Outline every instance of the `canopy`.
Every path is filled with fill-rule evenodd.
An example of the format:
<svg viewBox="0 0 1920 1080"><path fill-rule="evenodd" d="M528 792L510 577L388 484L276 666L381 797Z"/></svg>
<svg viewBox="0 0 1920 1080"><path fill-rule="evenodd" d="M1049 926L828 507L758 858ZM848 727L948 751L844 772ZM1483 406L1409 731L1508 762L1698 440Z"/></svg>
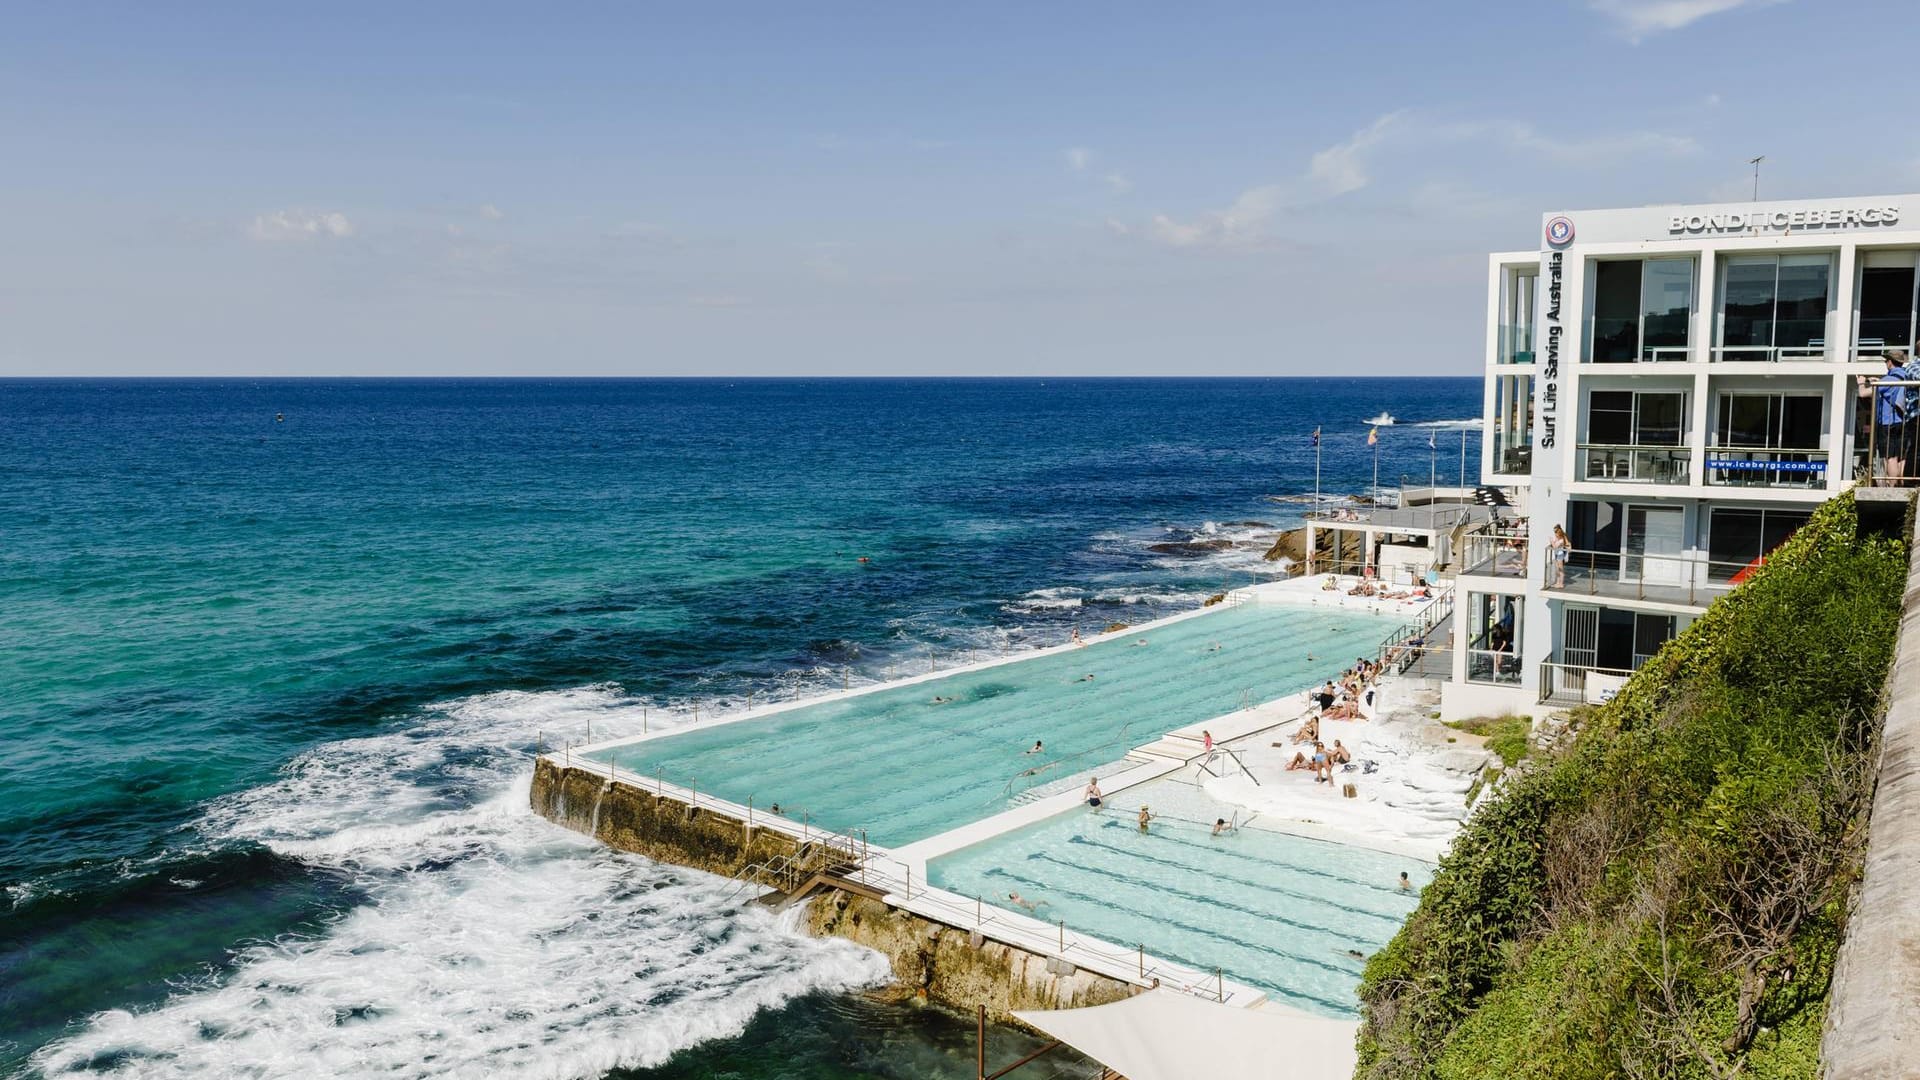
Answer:
<svg viewBox="0 0 1920 1080"><path fill-rule="evenodd" d="M1070 1010L1016 1011L1014 1017L1047 1033L1132 1080L1328 1080L1347 1080L1356 1068L1356 1022L1315 1017L1269 1004L1251 1009L1218 1004L1164 988L1105 1005Z"/></svg>

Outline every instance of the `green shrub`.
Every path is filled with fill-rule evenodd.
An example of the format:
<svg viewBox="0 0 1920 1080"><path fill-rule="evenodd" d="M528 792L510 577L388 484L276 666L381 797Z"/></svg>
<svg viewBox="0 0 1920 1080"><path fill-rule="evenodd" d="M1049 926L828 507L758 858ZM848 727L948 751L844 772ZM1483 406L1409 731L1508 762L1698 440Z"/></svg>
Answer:
<svg viewBox="0 0 1920 1080"><path fill-rule="evenodd" d="M1897 627L1907 554L1899 541L1858 537L1852 496L1831 500L1743 586L1721 599L1642 667L1611 703L1584 714L1577 739L1482 800L1399 935L1368 962L1362 988L1361 1078L1813 1076L1830 975L1863 838L1880 696ZM1505 758L1515 733L1497 718L1483 723L1491 747Z"/></svg>

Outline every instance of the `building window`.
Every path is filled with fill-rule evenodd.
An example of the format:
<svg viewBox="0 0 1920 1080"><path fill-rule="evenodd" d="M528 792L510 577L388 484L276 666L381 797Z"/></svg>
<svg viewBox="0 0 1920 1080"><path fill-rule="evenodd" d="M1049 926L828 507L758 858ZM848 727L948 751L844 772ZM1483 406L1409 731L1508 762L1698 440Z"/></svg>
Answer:
<svg viewBox="0 0 1920 1080"><path fill-rule="evenodd" d="M1705 462L1705 482L1715 486L1821 488L1827 484L1828 456L1822 448L1826 418L1825 399L1821 394L1759 393L1723 393L1718 400L1711 448Z"/></svg>
<svg viewBox="0 0 1920 1080"><path fill-rule="evenodd" d="M1530 474L1532 446L1532 413L1533 377L1529 375L1501 375L1495 377L1494 390L1492 445L1492 471L1499 474L1522 475Z"/></svg>
<svg viewBox="0 0 1920 1080"><path fill-rule="evenodd" d="M1468 648L1467 678L1473 682L1512 685L1519 683L1521 674L1520 647L1524 597L1516 594L1470 593L1464 615Z"/></svg>
<svg viewBox="0 0 1920 1080"><path fill-rule="evenodd" d="M1588 396L1587 436L1580 445L1582 462L1579 475L1584 479L1671 483L1684 482L1691 456L1684 447L1687 418L1687 395L1683 392L1595 391Z"/></svg>
<svg viewBox="0 0 1920 1080"><path fill-rule="evenodd" d="M1916 289L1916 253L1910 251L1862 252L1859 256L1863 264L1860 277L1857 355L1871 356L1889 348L1911 348L1915 341Z"/></svg>
<svg viewBox="0 0 1920 1080"><path fill-rule="evenodd" d="M1536 287L1538 276L1537 268L1514 271L1509 274L1505 311L1501 327L1501 345L1499 362L1529 364L1535 361L1534 330Z"/></svg>
<svg viewBox="0 0 1920 1080"><path fill-rule="evenodd" d="M1563 624L1562 662L1567 666L1627 671L1636 670L1676 633L1676 618L1672 615L1637 612L1584 605L1569 605L1564 609Z"/></svg>
<svg viewBox="0 0 1920 1080"><path fill-rule="evenodd" d="M1722 281L1721 360L1762 360L1818 356L1824 353L1832 258L1828 253L1773 256L1734 256L1726 260Z"/></svg>
<svg viewBox="0 0 1920 1080"><path fill-rule="evenodd" d="M1686 359L1692 306L1694 264L1691 259L1653 259L1645 260L1604 260L1594 262L1594 296L1588 336L1588 359L1594 362L1625 362Z"/></svg>
<svg viewBox="0 0 1920 1080"><path fill-rule="evenodd" d="M1808 511L1778 509L1716 508L1710 514L1708 544L1710 581L1732 582L1791 536L1810 516Z"/></svg>

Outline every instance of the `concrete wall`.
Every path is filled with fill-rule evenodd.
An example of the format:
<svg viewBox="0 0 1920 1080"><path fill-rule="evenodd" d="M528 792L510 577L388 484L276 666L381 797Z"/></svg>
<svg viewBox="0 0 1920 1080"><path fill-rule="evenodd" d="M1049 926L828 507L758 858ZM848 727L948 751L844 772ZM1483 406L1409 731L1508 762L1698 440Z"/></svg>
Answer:
<svg viewBox="0 0 1920 1080"><path fill-rule="evenodd" d="M1863 881L1849 919L1832 986L1822 1049L1826 1076L1833 1080L1867 1080L1920 1076L1920 545L1916 545L1907 583L1901 629L1889 682L1888 702Z"/></svg>
<svg viewBox="0 0 1920 1080"><path fill-rule="evenodd" d="M813 900L808 912L808 926L814 934L838 936L873 948L890 958L897 987L907 994L969 1012L982 1003L996 1022L1013 1022L1011 1010L1059 1009L1104 1004L1130 996L1137 991L1131 984L1108 978L903 911L878 901L835 892Z"/></svg>
<svg viewBox="0 0 1920 1080"><path fill-rule="evenodd" d="M543 759L536 762L530 800L533 810L549 820L594 837L616 849L640 854L656 860L730 876L749 865L792 854L802 845L798 839L768 828L749 828L743 821L707 808L693 809L687 803L623 783L609 786L606 775L581 766L565 768Z"/></svg>
<svg viewBox="0 0 1920 1080"><path fill-rule="evenodd" d="M968 1012L983 1003L995 1020L1012 1023L1011 1010L1063 1008L1108 1003L1136 992L1131 984L1094 974L921 917L874 900L832 890L811 902L807 921L810 933L842 937L875 949L890 959L900 993ZM583 766L567 768L543 759L537 761L529 802L536 813L556 823L591 836L615 848L657 860L730 876L751 864L785 856L804 846L802 839L767 827L749 829L746 823L715 808L693 808L669 794L664 797L629 783L609 784L606 774Z"/></svg>

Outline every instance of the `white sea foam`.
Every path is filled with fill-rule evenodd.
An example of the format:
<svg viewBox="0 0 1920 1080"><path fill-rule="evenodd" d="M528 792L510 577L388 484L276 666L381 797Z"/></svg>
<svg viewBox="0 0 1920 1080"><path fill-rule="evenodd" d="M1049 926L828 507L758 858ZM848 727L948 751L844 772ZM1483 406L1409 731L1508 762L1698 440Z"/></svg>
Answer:
<svg viewBox="0 0 1920 1080"><path fill-rule="evenodd" d="M1004 610L1016 612L1033 612L1051 610L1066 610L1082 607L1085 601L1077 589L1065 588L1045 588L1031 591L1019 598L1002 606Z"/></svg>
<svg viewBox="0 0 1920 1080"><path fill-rule="evenodd" d="M224 977L182 989L152 1011L99 1013L80 1031L35 1053L34 1064L50 1075L82 1071L145 1077L372 1075L410 1077L594 1077L614 1067L658 1064L680 1048L740 1031L755 1012L808 991L878 984L888 976L883 957L840 940L805 938L760 909L744 908L721 879L617 853L539 819L527 807L530 762L524 751L542 730L550 743L581 738L590 719L596 737L638 732L643 703L602 685L557 693L493 693L435 706L403 730L322 745L290 764L278 782L219 801L200 826L216 842L256 841L284 855L352 875L370 899L313 935L247 946Z"/></svg>

